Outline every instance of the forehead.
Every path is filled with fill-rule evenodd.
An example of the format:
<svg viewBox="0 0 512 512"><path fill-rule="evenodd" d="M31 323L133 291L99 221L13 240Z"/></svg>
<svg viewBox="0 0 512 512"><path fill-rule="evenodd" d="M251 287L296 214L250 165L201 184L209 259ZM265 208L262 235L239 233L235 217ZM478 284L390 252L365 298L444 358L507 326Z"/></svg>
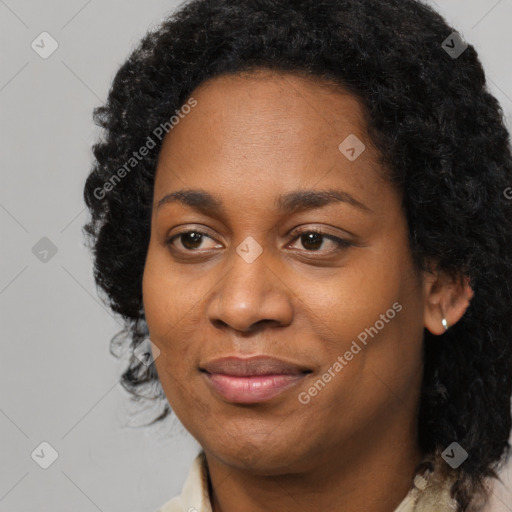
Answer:
<svg viewBox="0 0 512 512"><path fill-rule="evenodd" d="M378 153L367 136L364 107L358 98L335 84L305 76L267 70L259 70L233 75L218 76L204 82L191 93L198 104L172 128L163 141L155 184L157 195L166 192L168 188L192 187L205 180L218 188L225 188L224 182L255 185L278 179L280 184L288 188L296 188L298 180L306 186L313 185L332 171L340 172L356 186L364 188L371 181L380 181L382 174L378 160ZM354 137L362 143L365 149L355 161L349 161L338 146L350 137Z"/></svg>
<svg viewBox="0 0 512 512"><path fill-rule="evenodd" d="M278 143L292 142L290 137L284 137L291 132L296 134L296 142L303 137L307 139L316 138L312 142L322 145L332 142L331 138L341 141L349 134L357 134L373 153L377 153L366 135L368 114L361 100L340 85L329 80L300 73L295 73L258 68L254 70L213 77L200 84L190 95L197 101L197 106L176 126L172 128L164 139L163 146L177 146L183 137L193 131L195 138L205 134L214 140L216 134L233 138L239 133L239 144L250 143L256 132L261 142L266 132L268 142Z"/></svg>
<svg viewBox="0 0 512 512"><path fill-rule="evenodd" d="M309 125L319 130L319 124L325 125L321 128L331 130L350 125L353 129L363 133L366 128L366 112L360 99L339 85L327 80L301 74L263 69L218 76L203 82L193 93L202 108L204 114L219 114L221 110L228 119L235 108L239 113L245 113L248 119L258 120L269 119L277 124L293 122L296 126Z"/></svg>

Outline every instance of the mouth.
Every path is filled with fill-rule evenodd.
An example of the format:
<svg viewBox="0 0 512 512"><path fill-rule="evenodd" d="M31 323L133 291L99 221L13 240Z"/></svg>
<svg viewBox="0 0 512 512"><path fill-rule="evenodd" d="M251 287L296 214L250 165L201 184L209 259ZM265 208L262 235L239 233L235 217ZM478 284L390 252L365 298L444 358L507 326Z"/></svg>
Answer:
<svg viewBox="0 0 512 512"><path fill-rule="evenodd" d="M266 356L256 356L249 358L229 357L213 360L203 365L200 369L208 385L217 394L223 399L233 403L256 403L268 401L294 386L304 379L312 370L301 365Z"/></svg>

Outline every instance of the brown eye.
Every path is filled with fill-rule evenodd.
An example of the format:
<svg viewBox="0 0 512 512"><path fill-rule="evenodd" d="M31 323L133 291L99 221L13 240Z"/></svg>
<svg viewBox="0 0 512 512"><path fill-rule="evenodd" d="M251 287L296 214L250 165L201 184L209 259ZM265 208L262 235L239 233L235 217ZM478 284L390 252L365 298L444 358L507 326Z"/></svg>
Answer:
<svg viewBox="0 0 512 512"><path fill-rule="evenodd" d="M308 251L319 252L323 245L324 239L331 241L336 247L334 250L346 248L352 245L351 243L339 238L321 231L309 229L309 230L296 233L296 237L294 240L300 239L302 246Z"/></svg>
<svg viewBox="0 0 512 512"><path fill-rule="evenodd" d="M186 251L192 252L197 249L199 249L203 241L203 237L211 238L208 234L198 230L192 230L180 233L173 236L166 241L166 245L173 246L176 239L180 239L181 244Z"/></svg>
<svg viewBox="0 0 512 512"><path fill-rule="evenodd" d="M324 236L320 234L315 232L308 233L300 235L301 242L304 247L309 250L315 250L319 249L322 244Z"/></svg>
<svg viewBox="0 0 512 512"><path fill-rule="evenodd" d="M184 233L180 235L182 244L185 248L190 249L197 249L201 245L202 239L203 234L196 232L192 231L190 232Z"/></svg>

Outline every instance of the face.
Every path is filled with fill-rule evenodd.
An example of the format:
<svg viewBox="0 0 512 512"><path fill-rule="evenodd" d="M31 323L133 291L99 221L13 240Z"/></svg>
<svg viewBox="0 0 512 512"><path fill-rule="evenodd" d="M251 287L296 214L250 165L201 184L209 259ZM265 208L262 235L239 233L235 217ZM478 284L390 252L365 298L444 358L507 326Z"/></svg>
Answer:
<svg viewBox="0 0 512 512"><path fill-rule="evenodd" d="M413 265L407 238L407 221L401 206L401 195L386 179L366 133L362 107L356 98L340 90L287 73L260 72L241 76L221 76L204 83L191 94L198 104L167 134L161 150L155 180L151 235L143 279L144 307L151 340L161 351L155 362L162 387L175 414L206 451L230 466L259 468L269 474L284 466L298 470L328 462L331 457L354 457L413 423L422 376L423 307L421 281ZM248 358L261 355L277 358L292 366L291 376L273 368L274 377L229 377L203 371L213 360L230 356ZM209 196L192 195L168 196L176 191L198 190ZM355 138L339 147L351 135L366 146L362 154ZM335 191L331 198L320 193Z"/></svg>

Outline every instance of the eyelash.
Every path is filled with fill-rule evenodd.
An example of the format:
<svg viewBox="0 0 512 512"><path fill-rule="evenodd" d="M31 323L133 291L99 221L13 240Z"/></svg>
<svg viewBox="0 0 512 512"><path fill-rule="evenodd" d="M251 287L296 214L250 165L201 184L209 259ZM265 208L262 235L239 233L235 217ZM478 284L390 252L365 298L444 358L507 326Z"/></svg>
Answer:
<svg viewBox="0 0 512 512"><path fill-rule="evenodd" d="M328 252L330 253L353 246L354 244L342 239L326 233L321 230L313 228L309 228L301 231L296 231L291 234L295 235L292 241L293 243L303 235L313 233L317 234L332 241L337 245L337 249ZM198 229L192 229L174 235L166 241L166 245L172 246L174 240L182 236L191 233L195 233L199 235L208 237L209 238L213 238L207 233ZM198 252L198 249L184 249L185 252ZM323 252L320 250L305 250L308 252L314 253Z"/></svg>

